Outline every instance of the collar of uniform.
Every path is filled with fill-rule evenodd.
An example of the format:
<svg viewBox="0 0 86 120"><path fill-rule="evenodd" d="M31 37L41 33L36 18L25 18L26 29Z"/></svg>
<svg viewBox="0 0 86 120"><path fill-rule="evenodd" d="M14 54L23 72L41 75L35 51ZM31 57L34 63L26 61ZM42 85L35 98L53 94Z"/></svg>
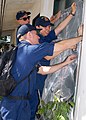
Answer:
<svg viewBox="0 0 86 120"><path fill-rule="evenodd" d="M23 40L19 42L21 43L19 44L31 45L30 43L24 40Z"/></svg>

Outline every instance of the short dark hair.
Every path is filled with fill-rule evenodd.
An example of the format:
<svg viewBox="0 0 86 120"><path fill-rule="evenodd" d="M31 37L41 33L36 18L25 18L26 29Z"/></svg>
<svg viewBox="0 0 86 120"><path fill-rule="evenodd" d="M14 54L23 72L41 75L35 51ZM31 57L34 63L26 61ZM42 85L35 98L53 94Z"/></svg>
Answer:
<svg viewBox="0 0 86 120"><path fill-rule="evenodd" d="M16 19L18 20L26 14L29 15L31 14L31 12L27 12L24 10L20 11L18 11L16 15Z"/></svg>

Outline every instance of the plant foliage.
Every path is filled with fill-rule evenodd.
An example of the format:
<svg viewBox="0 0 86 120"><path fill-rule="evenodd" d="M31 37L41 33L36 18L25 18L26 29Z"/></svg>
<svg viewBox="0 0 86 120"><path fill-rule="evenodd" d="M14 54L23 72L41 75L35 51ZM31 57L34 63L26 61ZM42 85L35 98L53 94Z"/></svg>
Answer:
<svg viewBox="0 0 86 120"><path fill-rule="evenodd" d="M54 97L54 101L49 101L51 102L46 103L42 100L40 100L40 104L38 110L38 112L37 113L43 116L45 120L69 120L69 116L68 118L70 111L72 106L73 108L74 104L73 102L68 102L62 101L56 97Z"/></svg>

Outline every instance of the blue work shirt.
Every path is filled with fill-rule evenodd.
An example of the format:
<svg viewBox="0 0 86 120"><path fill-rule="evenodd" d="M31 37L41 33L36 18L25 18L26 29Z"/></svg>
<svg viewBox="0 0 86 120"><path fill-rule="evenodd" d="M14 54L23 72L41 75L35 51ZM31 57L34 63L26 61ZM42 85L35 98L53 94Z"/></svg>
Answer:
<svg viewBox="0 0 86 120"><path fill-rule="evenodd" d="M43 36L40 34L38 34L40 38L39 42L41 43L48 42L48 43L53 42L51 41L57 39L57 37L54 30L51 30L47 36Z"/></svg>
<svg viewBox="0 0 86 120"><path fill-rule="evenodd" d="M40 38L39 42L41 43L48 42L48 43L53 42L51 41L57 39L57 35L56 37L55 32L54 30L51 30L47 36L43 36L40 34L38 34ZM47 76L48 75L42 75L37 73L37 89L39 89L41 98L42 96L42 94L44 86L45 80ZM43 59L40 60L40 64L44 66L49 66L50 64L50 60L47 60L43 58Z"/></svg>
<svg viewBox="0 0 86 120"><path fill-rule="evenodd" d="M37 74L37 79L36 90L33 96L32 95L30 100L31 110L31 120L35 120L35 116L39 103L39 99L37 90L39 89L40 93L40 96L42 96L43 89L44 87L44 83L47 76L48 75L45 75ZM46 42L50 42L58 37L55 35L55 31L53 30L51 31L50 32L46 37L45 35L45 37L40 34L38 34L40 38L39 42L42 43ZM42 65L46 65L44 66L48 65L46 66L50 65L50 60L47 60L43 58L43 59L40 60L39 64Z"/></svg>
<svg viewBox="0 0 86 120"><path fill-rule="evenodd" d="M30 73L30 72L33 68L38 62L40 60L45 56L49 55L50 57L53 53L54 45L54 43L47 43L32 45L28 42L26 41L21 41L19 44L16 57L15 63L13 67L11 72L15 80L18 81L22 79ZM8 97L4 97L1 104L1 110L0 108L2 119L3 117L3 120L32 120L30 119L31 115L31 112L29 100L17 100L9 99ZM28 78L27 78L21 83L17 86L11 94L13 96L27 96L28 91L30 91L30 95L33 95L35 90L36 90L36 76L37 72L35 69L30 76L30 85L28 82Z"/></svg>

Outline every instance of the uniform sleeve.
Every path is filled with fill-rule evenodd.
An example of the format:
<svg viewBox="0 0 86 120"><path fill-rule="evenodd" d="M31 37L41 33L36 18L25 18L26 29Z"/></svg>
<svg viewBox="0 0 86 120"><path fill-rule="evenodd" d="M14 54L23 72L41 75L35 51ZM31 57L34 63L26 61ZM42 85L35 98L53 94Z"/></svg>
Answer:
<svg viewBox="0 0 86 120"><path fill-rule="evenodd" d="M32 46L34 47L34 49L31 55L32 59L36 62L40 61L40 60L46 56L52 56L53 54L54 47L54 43L43 43L41 44Z"/></svg>
<svg viewBox="0 0 86 120"><path fill-rule="evenodd" d="M17 37L18 33L18 29L22 26L20 25L19 25L16 31L16 44L18 45L20 43L18 38Z"/></svg>
<svg viewBox="0 0 86 120"><path fill-rule="evenodd" d="M55 31L53 30L51 30L49 34L46 36L41 36L40 34L40 40L39 41L40 43L47 42L49 43L53 41L52 40L58 39L57 38L56 34L55 36Z"/></svg>

